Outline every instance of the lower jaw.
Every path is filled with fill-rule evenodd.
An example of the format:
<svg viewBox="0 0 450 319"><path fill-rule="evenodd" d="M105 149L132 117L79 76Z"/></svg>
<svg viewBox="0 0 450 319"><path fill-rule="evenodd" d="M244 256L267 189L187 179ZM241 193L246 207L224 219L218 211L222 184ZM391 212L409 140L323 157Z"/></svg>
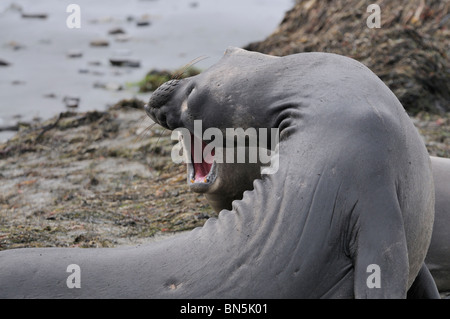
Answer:
<svg viewBox="0 0 450 319"><path fill-rule="evenodd" d="M199 183L194 183L189 185L191 191L195 192L196 193L208 193L209 190L210 192L210 185Z"/></svg>
<svg viewBox="0 0 450 319"><path fill-rule="evenodd" d="M216 162L214 162L207 176L200 178L202 179L196 178L195 179L193 172L194 172L192 164L188 164L187 171L187 183L192 191L200 193L204 193L208 192L216 181Z"/></svg>

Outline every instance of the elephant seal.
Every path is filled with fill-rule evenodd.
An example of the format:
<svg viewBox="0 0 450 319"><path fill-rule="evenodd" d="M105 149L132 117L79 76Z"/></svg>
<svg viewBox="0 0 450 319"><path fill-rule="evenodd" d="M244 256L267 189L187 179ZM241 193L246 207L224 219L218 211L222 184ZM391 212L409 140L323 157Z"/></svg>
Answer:
<svg viewBox="0 0 450 319"><path fill-rule="evenodd" d="M305 53L284 57L274 57L231 47L218 63L197 76L164 84L151 96L146 111L153 119L168 129L183 127L192 132L194 120L202 120L204 130L214 127L223 130L230 127L278 128L280 135L278 172L264 175L253 182L253 190L244 192L242 199L232 202L232 210L222 210L217 219L209 219L203 227L162 241L139 247L108 249L22 249L0 252L0 297L63 297L220 298L404 298L416 279L428 284L424 262L433 224L434 190L429 158L422 140L399 102L379 78L363 65L349 58L327 53ZM198 171L194 172L194 185L207 191L220 179L220 165L207 165L202 162L196 166L206 178L214 167L215 180L197 179ZM74 264L81 270L81 289L67 288L67 267ZM418 295L429 297L418 284Z"/></svg>
<svg viewBox="0 0 450 319"><path fill-rule="evenodd" d="M450 234L449 230L450 220L450 159L446 158L431 157L432 167L435 185L435 195L436 199L435 206L435 220L433 228L433 232L429 249L425 261L437 285L439 291L443 297L450 297Z"/></svg>

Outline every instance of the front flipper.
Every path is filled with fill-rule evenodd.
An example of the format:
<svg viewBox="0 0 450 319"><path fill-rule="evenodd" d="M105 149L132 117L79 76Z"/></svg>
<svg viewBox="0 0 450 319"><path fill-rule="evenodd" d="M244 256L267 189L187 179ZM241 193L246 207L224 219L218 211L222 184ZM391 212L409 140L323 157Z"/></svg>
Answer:
<svg viewBox="0 0 450 319"><path fill-rule="evenodd" d="M424 263L423 264L415 280L410 288L407 293L407 299L440 299L440 295L435 282L430 272Z"/></svg>
<svg viewBox="0 0 450 319"><path fill-rule="evenodd" d="M355 272L354 292L356 298L406 298L409 275L408 253L402 215L397 199L393 195L394 191L379 191L379 194L373 193L364 197L364 201L359 201L353 211L355 222L352 233L353 241L350 248L353 256Z"/></svg>

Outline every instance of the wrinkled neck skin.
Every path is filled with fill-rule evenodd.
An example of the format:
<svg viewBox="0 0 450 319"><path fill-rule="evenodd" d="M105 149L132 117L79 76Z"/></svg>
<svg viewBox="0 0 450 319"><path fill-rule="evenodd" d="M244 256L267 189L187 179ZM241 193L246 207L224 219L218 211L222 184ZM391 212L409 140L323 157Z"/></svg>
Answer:
<svg viewBox="0 0 450 319"><path fill-rule="evenodd" d="M261 164L246 164L242 163L228 164L228 166L226 163L218 165L218 176L216 182L218 185L215 190L208 190L205 194L206 199L213 209L218 213L223 209L230 210L232 209L232 202L235 200L241 200L243 196L244 191L251 190L253 189L253 181L261 178L260 169L261 171ZM223 178L224 175L228 178Z"/></svg>
<svg viewBox="0 0 450 319"><path fill-rule="evenodd" d="M222 210L217 219L211 218L202 227L160 242L133 248L82 250L38 249L0 252L0 297L15 295L50 297L226 298L403 298L421 266L431 237L433 195L428 155L418 134L398 101L375 75L357 61L331 54L308 53L278 58L231 48L216 65L199 75L164 87L152 97L146 111L158 123L169 129L184 127L193 132L193 120L203 120L203 129L214 127L224 130L228 127L280 128L279 171L254 180L252 191L245 191L241 200L233 200L231 210ZM67 263L79 264L83 274L82 288L77 290L65 288ZM369 289L367 285L367 266L376 263L382 270L381 289ZM234 195L221 196L213 186L202 185L214 208L224 206ZM410 176L421 181L419 189ZM33 278L32 286L22 278ZM231 181L235 188L239 181ZM56 289L54 282L61 283Z"/></svg>

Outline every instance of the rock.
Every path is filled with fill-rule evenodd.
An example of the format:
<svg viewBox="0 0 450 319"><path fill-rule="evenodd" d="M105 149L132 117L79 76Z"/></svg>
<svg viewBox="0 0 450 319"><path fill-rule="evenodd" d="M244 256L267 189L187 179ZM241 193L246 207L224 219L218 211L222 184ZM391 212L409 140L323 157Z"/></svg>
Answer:
<svg viewBox="0 0 450 319"><path fill-rule="evenodd" d="M0 59L0 66L9 66L10 64L10 63L4 60Z"/></svg>
<svg viewBox="0 0 450 319"><path fill-rule="evenodd" d="M22 13L22 18L26 18L41 19L46 19L48 16L48 14L44 13Z"/></svg>
<svg viewBox="0 0 450 319"><path fill-rule="evenodd" d="M111 91L119 91L123 89L122 85L118 83L111 82L106 84L105 89Z"/></svg>
<svg viewBox="0 0 450 319"><path fill-rule="evenodd" d="M55 98L58 96L56 94L52 93L48 93L43 96L45 98Z"/></svg>
<svg viewBox="0 0 450 319"><path fill-rule="evenodd" d="M99 61L91 61L87 63L89 64L87 65L96 66L100 66L102 63Z"/></svg>
<svg viewBox="0 0 450 319"><path fill-rule="evenodd" d="M113 35L124 34L126 33L122 28L118 27L114 28L113 28L108 31L108 34Z"/></svg>
<svg viewBox="0 0 450 319"><path fill-rule="evenodd" d="M108 40L100 39L95 39L97 40L93 40L90 42L90 46L95 47L104 47L109 46L109 42Z"/></svg>
<svg viewBox="0 0 450 319"><path fill-rule="evenodd" d="M71 108L77 108L79 104L80 100L81 99L77 97L73 97L65 96L63 99L64 104L65 102L66 107Z"/></svg>
<svg viewBox="0 0 450 319"><path fill-rule="evenodd" d="M105 16L103 17L95 18L88 21L89 23L94 24L99 24L112 23L114 20L115 19L111 16Z"/></svg>
<svg viewBox="0 0 450 319"><path fill-rule="evenodd" d="M136 68L140 67L140 62L139 60L135 60L123 58L110 58L109 61L112 66L127 67L132 67Z"/></svg>
<svg viewBox="0 0 450 319"><path fill-rule="evenodd" d="M72 50L68 52L67 55L68 58L81 58L83 54L81 51L76 50Z"/></svg>
<svg viewBox="0 0 450 319"><path fill-rule="evenodd" d="M137 20L136 22L136 26L140 26L138 27L144 26L148 26L150 25L150 21L149 21L145 19L140 19L142 20Z"/></svg>
<svg viewBox="0 0 450 319"><path fill-rule="evenodd" d="M95 82L93 86L94 88L98 88L105 89L109 91L119 91L123 89L122 85L118 83L112 82L107 83L101 82Z"/></svg>
<svg viewBox="0 0 450 319"><path fill-rule="evenodd" d="M0 132L5 131L17 131L19 130L19 126L17 125L11 125L7 126L0 126Z"/></svg>
<svg viewBox="0 0 450 319"><path fill-rule="evenodd" d="M105 83L96 81L95 83L94 81L93 88L99 88L103 89L107 86L106 85Z"/></svg>

